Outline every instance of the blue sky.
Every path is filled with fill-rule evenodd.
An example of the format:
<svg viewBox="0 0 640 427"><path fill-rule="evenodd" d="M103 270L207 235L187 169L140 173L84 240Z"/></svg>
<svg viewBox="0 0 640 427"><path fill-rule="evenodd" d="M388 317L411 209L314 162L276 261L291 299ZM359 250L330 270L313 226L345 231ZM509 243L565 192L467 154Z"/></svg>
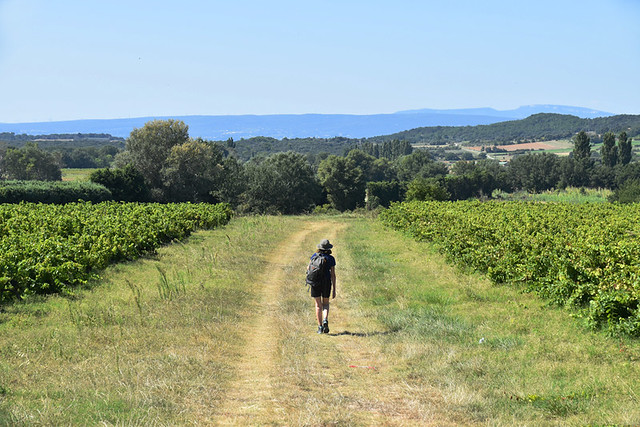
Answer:
<svg viewBox="0 0 640 427"><path fill-rule="evenodd" d="M531 104L573 105L618 113L640 114L640 0L539 0L535 1L469 0L430 1L326 0L321 1L247 0L221 1L59 0L0 0L0 122L14 122L207 114L349 113L356 114L388 113L406 109L491 107L509 109Z"/></svg>

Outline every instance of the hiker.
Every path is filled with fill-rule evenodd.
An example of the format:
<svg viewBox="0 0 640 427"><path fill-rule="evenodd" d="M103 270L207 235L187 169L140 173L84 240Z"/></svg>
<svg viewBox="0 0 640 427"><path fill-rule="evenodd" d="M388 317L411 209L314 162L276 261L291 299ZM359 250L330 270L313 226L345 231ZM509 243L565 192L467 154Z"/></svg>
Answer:
<svg viewBox="0 0 640 427"><path fill-rule="evenodd" d="M336 282L335 267L336 263L335 258L331 255L333 246L326 238L317 245L317 250L312 256L307 271L307 283L310 285L311 295L315 300L316 315L318 322L318 329L317 333L329 333L328 318L330 302L329 297L336 298ZM312 269L319 267L319 277L313 276ZM321 257L325 259L315 259Z"/></svg>

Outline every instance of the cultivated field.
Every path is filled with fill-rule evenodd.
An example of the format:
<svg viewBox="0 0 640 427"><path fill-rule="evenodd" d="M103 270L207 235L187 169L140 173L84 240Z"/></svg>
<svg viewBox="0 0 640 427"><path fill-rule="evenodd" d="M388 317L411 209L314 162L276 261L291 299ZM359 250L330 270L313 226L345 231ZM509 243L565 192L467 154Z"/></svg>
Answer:
<svg viewBox="0 0 640 427"><path fill-rule="evenodd" d="M563 152L565 151L570 152L574 145L568 140L553 140L555 141L550 141L526 143L505 145L499 145L498 148L511 152L521 150L548 151L559 151ZM471 150L480 151L484 147L480 146L466 147Z"/></svg>
<svg viewBox="0 0 640 427"><path fill-rule="evenodd" d="M429 244L417 242L370 219L346 217L277 217L239 217L223 228L195 233L186 241L161 248L155 256L107 268L100 279L69 297L31 297L24 302L4 306L0 316L0 425L191 425L195 424L282 425L533 425L640 424L640 343L631 338L612 338L585 328L565 310L549 307L537 297L506 286L495 286L479 276L454 270ZM338 295L331 305L330 334L316 335L313 304L302 281L308 258L321 238L331 239L337 261Z"/></svg>
<svg viewBox="0 0 640 427"><path fill-rule="evenodd" d="M97 169L91 168L62 168L62 181L88 181L91 173Z"/></svg>
<svg viewBox="0 0 640 427"><path fill-rule="evenodd" d="M638 239L640 216L638 205L494 202L463 201L454 203L420 202L397 204L382 214L386 224L407 232L422 240L435 242L453 263L485 273L495 283L503 283L537 293L557 304L580 309L579 315L592 327L603 327L613 334L627 334L640 337L640 286L637 279L640 275L640 265L635 254L640 251Z"/></svg>

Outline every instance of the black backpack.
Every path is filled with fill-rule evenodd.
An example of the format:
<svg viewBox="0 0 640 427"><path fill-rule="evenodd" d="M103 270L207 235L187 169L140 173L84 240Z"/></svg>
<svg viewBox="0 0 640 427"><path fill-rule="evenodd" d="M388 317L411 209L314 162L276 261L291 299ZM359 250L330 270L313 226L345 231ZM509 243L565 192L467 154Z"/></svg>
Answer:
<svg viewBox="0 0 640 427"><path fill-rule="evenodd" d="M327 284L328 280L328 264L327 260L325 256L321 254L318 254L311 259L307 272L306 281L308 286L315 287L322 286Z"/></svg>

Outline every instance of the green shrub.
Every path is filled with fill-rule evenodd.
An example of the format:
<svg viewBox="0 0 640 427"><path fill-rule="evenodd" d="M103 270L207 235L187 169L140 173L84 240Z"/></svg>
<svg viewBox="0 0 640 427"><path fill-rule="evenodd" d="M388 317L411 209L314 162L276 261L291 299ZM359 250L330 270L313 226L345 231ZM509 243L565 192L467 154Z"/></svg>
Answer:
<svg viewBox="0 0 640 427"><path fill-rule="evenodd" d="M608 199L613 202L626 203L631 203L640 202L640 180L628 180L618 188L613 193Z"/></svg>
<svg viewBox="0 0 640 427"><path fill-rule="evenodd" d="M111 191L114 200L132 202L139 201L141 202L150 200L150 193L142 175L133 165L128 165L120 169L99 169L92 172L89 178L92 182L102 185Z"/></svg>
<svg viewBox="0 0 640 427"><path fill-rule="evenodd" d="M403 188L399 182L395 181L380 181L378 182L368 182L366 188L366 203L367 209L372 210L380 206L387 207L393 202L402 200Z"/></svg>
<svg viewBox="0 0 640 427"><path fill-rule="evenodd" d="M442 201L449 200L451 196L445 187L441 185L439 180L435 178L416 178L408 184L406 195L406 200L410 201L414 200L421 201Z"/></svg>

